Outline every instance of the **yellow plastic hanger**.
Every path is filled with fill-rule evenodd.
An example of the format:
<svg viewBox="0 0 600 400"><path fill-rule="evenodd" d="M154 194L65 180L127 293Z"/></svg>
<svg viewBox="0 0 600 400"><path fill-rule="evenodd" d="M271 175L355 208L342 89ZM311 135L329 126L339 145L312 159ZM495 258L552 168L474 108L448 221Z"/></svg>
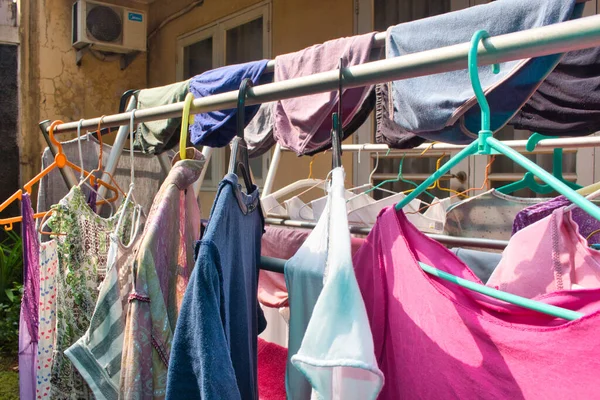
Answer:
<svg viewBox="0 0 600 400"><path fill-rule="evenodd" d="M190 110L194 97L192 93L188 93L185 98L184 103L182 116L180 136L180 143L179 141L180 149L180 159L184 161L187 157L186 153L187 151L187 140L188 134L189 124L194 122L194 115L190 115Z"/></svg>
<svg viewBox="0 0 600 400"><path fill-rule="evenodd" d="M32 191L32 187L55 168L64 168L67 166L78 172L82 172L81 168L69 161L63 151L62 144L54 138L54 130L56 126L63 123L62 121L54 121L49 128L49 137L51 141L55 146L57 150L54 161L28 182L24 186L22 190L21 188L0 205L0 213L16 200L22 200L23 190L30 194ZM13 229L13 223L22 221L22 216L0 219L0 225L3 225L5 230L9 231ZM117 189L114 187L94 177L90 179L92 183L98 182L98 184L103 186L117 194ZM48 215L51 211L40 213L34 214L34 218L40 218ZM83 174L89 174L87 171L83 170Z"/></svg>

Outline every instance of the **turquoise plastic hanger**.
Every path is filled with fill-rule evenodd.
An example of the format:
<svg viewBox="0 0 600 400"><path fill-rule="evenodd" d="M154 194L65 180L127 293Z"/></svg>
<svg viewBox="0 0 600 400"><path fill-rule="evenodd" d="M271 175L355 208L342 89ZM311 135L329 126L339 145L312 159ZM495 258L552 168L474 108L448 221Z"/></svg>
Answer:
<svg viewBox="0 0 600 400"><path fill-rule="evenodd" d="M493 137L490 127L490 110L480 82L477 70L477 55L479 42L488 36L487 31L481 30L473 35L468 56L468 71L475 94L481 109L481 129L478 135L478 139L469 145L452 158L395 206L395 209L399 211L420 194L434 182L446 174L461 161L472 155L482 155L501 154L506 156L540 179L598 220L600 220L600 209L561 181L530 160ZM566 309L546 304L497 290L459 278L422 263L420 263L422 269L430 274L454 283L460 286L509 303L514 304L543 313L568 320L580 318L583 314ZM493 71L498 73L498 66L495 64ZM485 49L489 52L493 52L493 49ZM484 48L487 43L483 42Z"/></svg>
<svg viewBox="0 0 600 400"><path fill-rule="evenodd" d="M548 194L555 190L549 185L541 184L536 181L534 175L530 172L526 172L521 180L508 184L497 189L500 193L507 194L513 193L519 190L527 188L538 194ZM553 150L553 158L552 175L565 184L574 190L580 189L581 186L567 180L563 176L563 151L560 147ZM555 138L553 137L545 136L538 133L533 133L528 140L526 146L526 150L530 152L534 151L535 147L540 140L544 139Z"/></svg>
<svg viewBox="0 0 600 400"><path fill-rule="evenodd" d="M387 183L404 182L413 185L416 189L418 186L418 184L412 181L406 179L402 177L403 164L405 157L404 153L400 161L398 173L397 177L393 179L389 179L384 181L373 187L363 192L364 195L378 189L382 186ZM435 199L435 196L425 190L426 191L422 192L426 194L433 199Z"/></svg>

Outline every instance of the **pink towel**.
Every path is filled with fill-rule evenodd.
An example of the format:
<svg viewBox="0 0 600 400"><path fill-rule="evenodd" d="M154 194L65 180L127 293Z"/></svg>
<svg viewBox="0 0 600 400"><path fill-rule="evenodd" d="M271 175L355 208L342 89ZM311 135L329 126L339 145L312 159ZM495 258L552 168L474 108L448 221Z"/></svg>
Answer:
<svg viewBox="0 0 600 400"><path fill-rule="evenodd" d="M287 349L276 344L268 342L258 337L258 380L259 400L286 400L285 377L285 373L287 358Z"/></svg>
<svg viewBox="0 0 600 400"><path fill-rule="evenodd" d="M280 144L294 151L299 155L303 155L326 145L330 142L331 116L336 109L338 100L338 93L334 91L277 101L275 109L275 127L274 136ZM348 67L364 63L369 60L373 39L375 32L362 35L332 40L321 44L312 46L298 52L277 56L274 77L275 82L281 81L327 71L338 69L340 56L343 60L343 66ZM372 87L371 86L344 90L342 102L343 126L347 125L359 110Z"/></svg>

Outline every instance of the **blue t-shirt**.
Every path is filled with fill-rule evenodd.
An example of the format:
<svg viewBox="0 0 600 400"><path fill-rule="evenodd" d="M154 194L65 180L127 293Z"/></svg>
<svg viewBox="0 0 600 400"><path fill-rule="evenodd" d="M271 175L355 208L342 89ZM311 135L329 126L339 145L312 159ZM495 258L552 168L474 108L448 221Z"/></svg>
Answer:
<svg viewBox="0 0 600 400"><path fill-rule="evenodd" d="M203 239L197 245L197 259L183 301L175 332L170 356L167 385L167 398L178 399L258 399L257 374L257 335L265 329L266 323L257 301L258 266L260 262L260 247L263 228L263 220L257 188L248 195L242 192L236 175L228 174L220 184Z"/></svg>

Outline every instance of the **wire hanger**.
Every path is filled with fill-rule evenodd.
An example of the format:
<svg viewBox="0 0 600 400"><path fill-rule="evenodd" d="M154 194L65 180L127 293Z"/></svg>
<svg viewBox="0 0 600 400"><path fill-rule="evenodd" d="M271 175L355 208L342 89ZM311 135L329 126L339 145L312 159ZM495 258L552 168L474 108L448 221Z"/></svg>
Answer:
<svg viewBox="0 0 600 400"><path fill-rule="evenodd" d="M138 110L134 108L131 112L130 123L130 144L129 148L130 158L130 183L128 192L123 201L122 210L114 230L114 234L117 236L124 222L124 217L127 212L127 205L130 201L134 205L132 213L132 223L129 243L124 247L129 247L134 242L142 224L141 223L141 219L142 209L140 205L135 204L135 198L133 194L135 186L135 172L134 168L135 164L134 159L134 128L135 112Z"/></svg>
<svg viewBox="0 0 600 400"><path fill-rule="evenodd" d="M596 218L600 220L600 209L567 186L549 173L521 154L494 138L490 126L490 109L479 79L477 67L477 53L480 41L488 36L486 31L480 30L473 35L468 56L468 71L475 94L481 110L481 129L478 135L478 139L462 150L436 171L414 191L396 205L394 209L398 211L415 198L434 182L467 157L479 154L483 155L502 154L508 157L541 179ZM452 275L423 263L418 262L422 269L430 274L474 291L503 301L557 317L569 320L577 319L583 316L581 313L507 293L473 282ZM498 66L494 65L493 73L498 73ZM487 45L484 40L483 46Z"/></svg>
<svg viewBox="0 0 600 400"><path fill-rule="evenodd" d="M536 181L534 176L530 171L526 172L521 180L505 185L497 189L496 190L504 194L510 194L522 189L529 189L538 194L548 194L554 191L552 187L546 184L541 184ZM563 176L563 149L559 148L555 148L553 151L552 175L572 189L577 190L582 188L581 186L567 180ZM544 139L555 138L544 136L538 133L533 133L529 138L526 145L526 150L530 152L534 151L537 144L540 140Z"/></svg>
<svg viewBox="0 0 600 400"><path fill-rule="evenodd" d="M95 171L100 171L102 166L100 161L102 156L100 152L98 169L91 171L88 176L85 176L84 171L83 153L81 143L81 126L84 119L80 119L77 129L78 151L79 158L80 164L81 169L79 182L78 186L80 187L84 185L90 190L96 193L96 195L101 197L101 200L96 202L96 204L104 204L108 203L111 209L111 216L114 212L114 208L112 202L118 198L118 194L114 193L113 197L111 199L107 199L100 195L97 189L97 185L93 187L86 182L89 177L93 175ZM39 233L43 234L48 232L42 232L41 230L42 226L40 225ZM102 148L102 142L100 142L100 148Z"/></svg>
<svg viewBox="0 0 600 400"><path fill-rule="evenodd" d="M235 174L238 167L245 184L247 192L248 193L252 192L254 188L250 174L249 160L246 142L244 138L245 112L245 103L247 92L247 90L253 86L252 80L250 78L246 78L241 82L239 90L237 106L237 135L233 140L228 173Z"/></svg>
<svg viewBox="0 0 600 400"><path fill-rule="evenodd" d="M86 183L85 184L92 190L99 194L97 190L100 179L96 178L96 172L104 172L110 179L110 183L117 189L113 192L113 196L109 198L104 198L96 202L96 205L101 205L109 203L111 209L111 213L115 211L111 204L117 200L119 195L125 196L124 192L117 183L112 174L103 171L103 141L100 126L101 128L102 121L105 116L104 115L100 117L96 134L98 138L99 144L98 166L87 174L82 173L81 175L85 175L84 179L80 179L78 186L82 186L89 179L93 187ZM78 147L80 154L80 159L81 169L84 168L82 156L80 128L82 119L78 125L77 135L78 133ZM110 127L109 132L110 134Z"/></svg>

